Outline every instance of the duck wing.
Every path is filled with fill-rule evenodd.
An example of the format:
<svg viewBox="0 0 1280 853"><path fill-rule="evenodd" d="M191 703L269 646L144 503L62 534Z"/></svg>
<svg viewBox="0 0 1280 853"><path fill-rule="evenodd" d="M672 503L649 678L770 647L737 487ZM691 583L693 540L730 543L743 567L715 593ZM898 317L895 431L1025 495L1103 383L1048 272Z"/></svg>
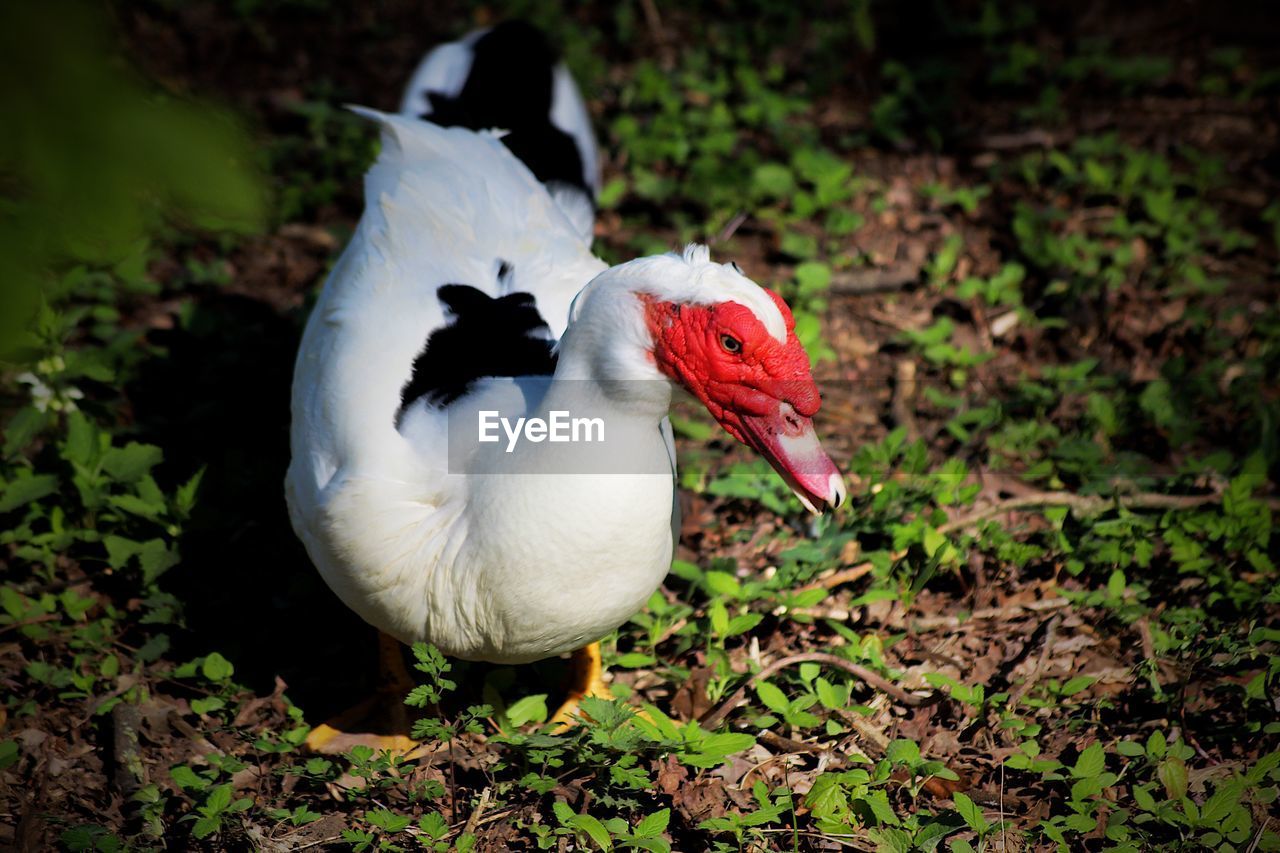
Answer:
<svg viewBox="0 0 1280 853"><path fill-rule="evenodd" d="M414 571L430 584L431 566L446 557L465 503L467 478L450 474L444 437L448 406L484 376L517 376L546 370L551 348L567 326L571 299L604 267L541 183L493 134L438 126L415 119L355 109L383 127L382 152L365 179L366 209L351 241L329 277L307 323L296 364L292 399L291 462L285 486L294 527L327 581L349 605L383 629L408 637L407 625L423 625L422 601L431 595L406 595L393 579ZM382 600L396 590L397 603Z"/></svg>

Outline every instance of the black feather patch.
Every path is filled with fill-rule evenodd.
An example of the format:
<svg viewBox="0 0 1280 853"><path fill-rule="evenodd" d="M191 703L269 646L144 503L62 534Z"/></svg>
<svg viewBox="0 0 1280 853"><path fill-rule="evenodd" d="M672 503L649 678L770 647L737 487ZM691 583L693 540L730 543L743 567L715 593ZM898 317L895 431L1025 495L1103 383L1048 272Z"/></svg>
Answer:
<svg viewBox="0 0 1280 853"><path fill-rule="evenodd" d="M447 284L437 289L437 296L452 315L451 323L432 332L424 348L414 361L411 378L402 388L400 409L396 416L397 425L408 406L424 396L432 406L446 406L465 394L473 382L480 378L549 375L555 372L556 360L547 324L538 312L533 295L525 292L513 292L495 299L469 285ZM502 261L502 271L509 274L510 266Z"/></svg>
<svg viewBox="0 0 1280 853"><path fill-rule="evenodd" d="M558 58L541 32L524 21L509 21L497 25L476 41L473 47L473 62L462 90L455 96L427 91L433 112L423 118L442 126L461 126L475 130L502 129L508 131L501 141L531 170L540 182L559 181L578 187L591 198L591 191L584 181L582 159L573 138L550 122L554 74Z"/></svg>

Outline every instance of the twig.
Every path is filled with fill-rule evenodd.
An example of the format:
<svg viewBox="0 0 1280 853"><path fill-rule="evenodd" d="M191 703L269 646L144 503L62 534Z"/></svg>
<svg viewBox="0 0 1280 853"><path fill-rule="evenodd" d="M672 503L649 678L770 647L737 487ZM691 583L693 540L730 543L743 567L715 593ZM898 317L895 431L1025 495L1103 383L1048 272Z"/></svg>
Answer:
<svg viewBox="0 0 1280 853"><path fill-rule="evenodd" d="M918 388L915 361L909 358L902 358L895 363L895 381L891 405L891 413L894 421L905 429L910 440L915 441L920 438L921 432L914 413L914 404Z"/></svg>
<svg viewBox="0 0 1280 853"><path fill-rule="evenodd" d="M959 616L924 617L911 621L911 627L917 631L927 631L942 628L955 628L968 623L995 619L1000 620L1017 616L1023 611L1038 612L1066 607L1071 603L1065 598L1052 598L1038 601L975 611L962 620Z"/></svg>
<svg viewBox="0 0 1280 853"><path fill-rule="evenodd" d="M1061 614L1057 614L1048 621L1045 632L1042 649L1035 666L1028 675L1026 681L1012 692L1009 703L1010 708L1016 707L1021 700L1032 688L1038 680L1056 643L1056 636L1057 628L1061 621Z"/></svg>
<svg viewBox="0 0 1280 853"><path fill-rule="evenodd" d="M342 838L342 834L319 839L297 847L293 848L294 853L338 840Z"/></svg>
<svg viewBox="0 0 1280 853"><path fill-rule="evenodd" d="M712 243L717 244L723 243L733 236L736 232L747 219L749 214L745 211L738 211L725 225L717 235L713 238Z"/></svg>
<svg viewBox="0 0 1280 853"><path fill-rule="evenodd" d="M54 620L60 620L63 614L57 613L51 614L44 614L39 616L8 624L0 627L0 633L23 628L32 625Z"/></svg>
<svg viewBox="0 0 1280 853"><path fill-rule="evenodd" d="M1254 853L1256 850L1271 820L1271 816L1267 816L1255 835L1245 853Z"/></svg>
<svg viewBox="0 0 1280 853"><path fill-rule="evenodd" d="M831 589L842 584L851 582L859 579L872 571L875 565L869 561L865 561L800 587L800 591L806 591L812 589ZM894 562L903 558L907 555L907 550L890 553L890 562Z"/></svg>
<svg viewBox="0 0 1280 853"><path fill-rule="evenodd" d="M888 694L904 704L918 706L928 701L928 697L923 697L910 693L863 666L831 654L823 653L804 653L784 657L767 666L752 677L728 698L698 720L704 728L712 729L719 725L745 697L748 688L791 665L807 662L822 663L848 672L874 688Z"/></svg>
<svg viewBox="0 0 1280 853"><path fill-rule="evenodd" d="M1004 807L1005 799L1005 764L1002 760L1000 767L999 811L1002 853L1007 853L1007 827L1005 824L1005 811ZM1052 633L1052 625L1049 632Z"/></svg>
<svg viewBox="0 0 1280 853"><path fill-rule="evenodd" d="M145 771L140 752L138 733L142 720L141 715L136 705L126 702L122 702L113 707L111 715L113 732L112 745L116 763L115 782L126 802L145 784Z"/></svg>
<svg viewBox="0 0 1280 853"><path fill-rule="evenodd" d="M1066 506L1079 515L1095 515L1115 507L1134 509L1189 509L1223 502L1223 494L1191 495L1170 495L1158 493L1139 493L1109 497L1077 494L1062 491L1035 493L1003 500L977 512L946 522L938 527L937 532L945 534L966 528L1007 512L1051 506ZM1264 502L1273 509L1280 508L1280 499L1264 498Z"/></svg>
<svg viewBox="0 0 1280 853"><path fill-rule="evenodd" d="M1031 147L1054 148L1069 140L1069 134L1055 134L1041 128L1034 128L1030 130L1018 133L994 134L975 138L969 141L971 149L994 151L1007 151Z"/></svg>
<svg viewBox="0 0 1280 853"><path fill-rule="evenodd" d="M487 785L482 791L479 801L467 821L461 834L466 835L474 832L477 824L488 805L491 794L491 788Z"/></svg>
<svg viewBox="0 0 1280 853"><path fill-rule="evenodd" d="M875 269L836 274L832 278L829 289L832 294L843 295L861 295L888 292L902 289L918 282L922 267L918 264L901 264L881 269Z"/></svg>
<svg viewBox="0 0 1280 853"><path fill-rule="evenodd" d="M795 754L799 753L810 754L818 754L831 751L831 749L820 744L800 741L777 734L769 729L760 733L758 739L770 746L782 751L783 754Z"/></svg>
<svg viewBox="0 0 1280 853"><path fill-rule="evenodd" d="M656 5L655 0L641 0L640 5L652 39L657 47L663 62L663 67L669 69L674 65L675 56Z"/></svg>

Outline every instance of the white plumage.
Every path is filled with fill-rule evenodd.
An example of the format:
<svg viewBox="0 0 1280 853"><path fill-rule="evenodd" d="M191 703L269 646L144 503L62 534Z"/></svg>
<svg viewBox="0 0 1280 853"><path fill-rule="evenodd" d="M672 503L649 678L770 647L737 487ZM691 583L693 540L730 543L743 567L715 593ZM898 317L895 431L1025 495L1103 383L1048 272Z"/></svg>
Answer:
<svg viewBox="0 0 1280 853"><path fill-rule="evenodd" d="M428 334L447 320L434 292L442 282L495 283L494 258L510 261L516 285L535 294L557 338L564 332L571 300L606 265L594 258L540 184L491 136L361 110L385 128L383 153L366 179L367 212L317 302L298 355L293 394L292 461L286 480L292 522L326 581L344 602L372 624L404 641L428 640L457 657L507 661L533 660L583 645L619 624L641 607L668 569L672 547L672 476L603 477L518 475L477 478L447 473L445 413L421 403L395 428L395 416L410 366ZM667 461L669 451L657 428L668 404L654 400L646 412L654 440L648 449ZM560 371L591 373L591 356L565 345ZM477 396L502 393L512 380L494 380L456 405L476 405ZM629 365L642 378L661 379L650 364ZM595 604L582 623L584 596Z"/></svg>
<svg viewBox="0 0 1280 853"><path fill-rule="evenodd" d="M496 135L358 109L383 128L383 152L365 178L366 211L309 318L297 358L292 399L291 460L285 484L292 524L327 584L369 623L404 642L429 641L453 657L522 663L584 646L621 624L642 607L668 570L678 534L674 449L666 413L677 382L693 391L734 434L768 456L808 506L835 505L845 497L839 475L819 446L809 418L818 404L807 361L780 302L732 267L713 263L701 246L608 268L588 250L589 238ZM511 290L531 293L559 349L554 378L533 388L518 375L480 380L447 406L432 398L404 399L425 341L452 320L442 306L442 285L465 284L496 298ZM489 444L450 457L448 435L451 416L463 423L489 407L534 416L584 403L607 418L615 446L625 446L629 473L564 472L562 447L524 442L513 455ZM708 363L713 384L699 385L696 346L716 348ZM682 306L703 324L680 327ZM665 306L667 320L655 321L654 304ZM729 305L717 315L697 307ZM684 355L671 355L691 341L697 345ZM717 349L727 336L739 349ZM725 377L742 370L742 385Z"/></svg>

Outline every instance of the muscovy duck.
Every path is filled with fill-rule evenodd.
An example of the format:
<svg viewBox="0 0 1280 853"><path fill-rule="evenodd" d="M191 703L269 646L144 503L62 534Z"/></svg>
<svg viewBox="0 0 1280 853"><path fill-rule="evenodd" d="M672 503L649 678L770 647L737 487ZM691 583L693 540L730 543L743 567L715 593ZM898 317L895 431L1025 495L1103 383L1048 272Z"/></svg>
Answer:
<svg viewBox="0 0 1280 853"><path fill-rule="evenodd" d="M589 237L534 172L495 134L355 108L383 129L382 153L365 178L366 210L308 320L297 358L292 397L292 457L285 484L292 524L327 584L353 610L381 631L387 688L400 694L380 700L403 713L400 700L408 685L398 644L425 641L460 659L520 664L573 651L574 683L555 720L566 721L583 695L606 695L596 640L639 611L668 571L679 531L674 444L666 416L673 392L683 389L701 401L725 430L766 457L810 511L838 506L846 496L841 476L822 448L811 421L821 402L790 313L781 297L749 280L736 266L713 263L702 245L609 267L591 253ZM601 417L626 464L614 471L597 456L575 464L576 447L537 441L483 443L471 431L487 410L544 420L584 406ZM314 729L307 743L319 751L343 750L356 741L403 751L413 747L405 736L353 736L371 702Z"/></svg>

